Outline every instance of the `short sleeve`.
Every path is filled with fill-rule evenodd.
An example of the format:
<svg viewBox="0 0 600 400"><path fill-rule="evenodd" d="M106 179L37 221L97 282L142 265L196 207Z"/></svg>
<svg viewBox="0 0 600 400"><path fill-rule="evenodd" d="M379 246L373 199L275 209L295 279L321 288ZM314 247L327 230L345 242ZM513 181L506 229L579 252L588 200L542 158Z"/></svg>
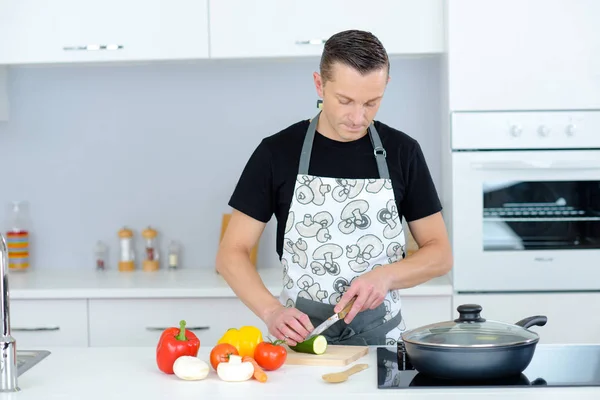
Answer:
<svg viewBox="0 0 600 400"><path fill-rule="evenodd" d="M243 170L228 204L233 208L259 221L266 223L270 220L273 214L273 187L272 158L269 150L263 140L252 154L249 159Z"/></svg>
<svg viewBox="0 0 600 400"><path fill-rule="evenodd" d="M419 144L415 142L415 147L407 165L405 167L405 190L401 204L401 210L407 222L420 219L436 213L442 210L442 206L423 153Z"/></svg>

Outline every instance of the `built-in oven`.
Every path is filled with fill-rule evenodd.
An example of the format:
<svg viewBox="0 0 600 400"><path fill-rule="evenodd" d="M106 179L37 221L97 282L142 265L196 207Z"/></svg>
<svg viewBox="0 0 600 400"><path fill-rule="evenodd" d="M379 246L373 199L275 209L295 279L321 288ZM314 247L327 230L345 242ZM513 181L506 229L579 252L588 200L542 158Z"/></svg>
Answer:
<svg viewBox="0 0 600 400"><path fill-rule="evenodd" d="M452 217L451 232L454 255L454 287L457 292L494 292L596 290L600 289L600 111L558 111L546 112L533 111L529 112L503 112L453 113L451 125L452 151Z"/></svg>

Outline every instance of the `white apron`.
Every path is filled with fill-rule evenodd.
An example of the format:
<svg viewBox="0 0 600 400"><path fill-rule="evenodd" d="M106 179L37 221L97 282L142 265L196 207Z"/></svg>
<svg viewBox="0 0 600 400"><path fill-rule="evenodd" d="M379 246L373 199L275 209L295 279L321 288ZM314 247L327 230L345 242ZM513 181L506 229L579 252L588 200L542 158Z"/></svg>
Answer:
<svg viewBox="0 0 600 400"><path fill-rule="evenodd" d="M281 261L284 271L284 285L281 295L281 302L288 307L296 307L307 314L315 326L333 314L333 308L355 278L379 266L395 262L405 257L405 238L396 203L381 141L373 124L368 128L379 173L379 179L350 179L312 176L308 174L311 151L320 113L310 122L303 146L292 200L285 229L284 250ZM383 304L376 310L368 310L358 314L350 326L341 321L323 333L331 343L356 344L393 345L398 341L403 330L400 296L398 290L391 290L386 296Z"/></svg>

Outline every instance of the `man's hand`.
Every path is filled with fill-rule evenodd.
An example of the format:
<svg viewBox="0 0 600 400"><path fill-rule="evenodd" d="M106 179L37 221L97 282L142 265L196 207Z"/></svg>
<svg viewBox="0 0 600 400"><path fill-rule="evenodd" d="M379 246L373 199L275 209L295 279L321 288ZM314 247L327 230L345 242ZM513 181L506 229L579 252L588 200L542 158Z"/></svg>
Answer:
<svg viewBox="0 0 600 400"><path fill-rule="evenodd" d="M339 313L353 297L357 297L352 307L344 320L348 325L359 312L369 309L374 309L382 303L390 288L390 281L382 269L375 269L356 278L348 289L343 295L333 311Z"/></svg>
<svg viewBox="0 0 600 400"><path fill-rule="evenodd" d="M274 335L277 339L286 341L288 345L293 346L298 343L303 342L314 328L312 325L308 316L295 308L289 308L282 305L267 313L264 321L268 327L270 334Z"/></svg>

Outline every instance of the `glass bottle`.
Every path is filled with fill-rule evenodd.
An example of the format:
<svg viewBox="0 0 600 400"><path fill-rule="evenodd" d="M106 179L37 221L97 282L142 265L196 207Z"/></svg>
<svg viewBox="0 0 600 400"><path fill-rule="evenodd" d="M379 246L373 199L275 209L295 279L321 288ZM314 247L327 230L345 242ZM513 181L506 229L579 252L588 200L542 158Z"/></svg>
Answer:
<svg viewBox="0 0 600 400"><path fill-rule="evenodd" d="M107 261L107 253L108 249L105 243L101 241L96 242L95 251L95 266L96 270L104 270L106 269Z"/></svg>
<svg viewBox="0 0 600 400"><path fill-rule="evenodd" d="M143 261L143 271L155 271L159 269L159 253L157 243L157 231L149 227L141 233L145 240L145 258Z"/></svg>
<svg viewBox="0 0 600 400"><path fill-rule="evenodd" d="M7 205L6 222L6 238L8 249L8 265L10 270L28 270L31 264L30 255L31 247L30 238L31 222L28 203L24 201L13 201Z"/></svg>
<svg viewBox="0 0 600 400"><path fill-rule="evenodd" d="M119 232L120 246L119 271L131 271L135 270L135 259L133 245L133 232L129 229L124 226Z"/></svg>
<svg viewBox="0 0 600 400"><path fill-rule="evenodd" d="M174 241L169 242L168 253L168 268L171 269L176 269L180 267L179 262L179 255L180 249L178 243Z"/></svg>

